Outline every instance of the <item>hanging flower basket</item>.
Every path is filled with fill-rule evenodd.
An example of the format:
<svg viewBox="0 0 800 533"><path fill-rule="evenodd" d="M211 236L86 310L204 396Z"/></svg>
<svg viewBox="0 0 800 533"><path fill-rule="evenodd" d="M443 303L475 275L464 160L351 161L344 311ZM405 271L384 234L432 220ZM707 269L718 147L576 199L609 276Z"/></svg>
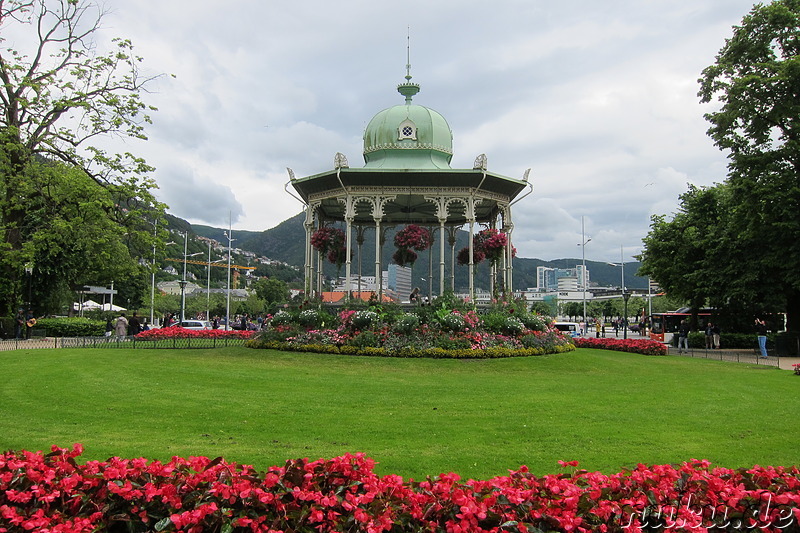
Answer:
<svg viewBox="0 0 800 533"><path fill-rule="evenodd" d="M427 229L417 225L411 224L396 233L394 240L397 250L393 255L393 261L398 265L403 266L407 265L412 266L419 256L415 251L424 251L432 246L433 240L431 232Z"/></svg>
<svg viewBox="0 0 800 533"><path fill-rule="evenodd" d="M326 256L329 261L340 267L346 260L346 236L343 230L337 228L327 227L321 227L314 232L311 237L311 243L314 248Z"/></svg>
<svg viewBox="0 0 800 533"><path fill-rule="evenodd" d="M412 266L418 257L417 253L410 249L398 249L393 255L392 260L393 258L394 263L400 266L403 266L407 265Z"/></svg>
<svg viewBox="0 0 800 533"><path fill-rule="evenodd" d="M457 261L459 265L469 265L470 262L469 247L464 247L458 252L457 257ZM474 258L474 264L477 264L483 261L486 257L483 251L476 249L473 250Z"/></svg>
<svg viewBox="0 0 800 533"><path fill-rule="evenodd" d="M507 234L491 228L482 230L473 236L473 242L474 264L478 264L486 258L495 265L502 257L505 249L509 242ZM459 251L457 260L459 265L465 265L469 264L469 248L466 247ZM516 256L516 249L512 246L512 257Z"/></svg>
<svg viewBox="0 0 800 533"><path fill-rule="evenodd" d="M399 249L412 249L418 251L423 251L431 247L433 240L431 233L428 229L421 227L417 225L411 224L396 233L394 240L394 244Z"/></svg>

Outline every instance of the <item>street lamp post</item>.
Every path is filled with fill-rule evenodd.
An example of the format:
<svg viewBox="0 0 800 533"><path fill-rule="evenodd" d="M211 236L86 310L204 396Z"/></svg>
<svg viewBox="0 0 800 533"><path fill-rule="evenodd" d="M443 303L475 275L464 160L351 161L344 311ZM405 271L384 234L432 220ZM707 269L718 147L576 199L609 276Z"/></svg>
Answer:
<svg viewBox="0 0 800 533"><path fill-rule="evenodd" d="M581 282L583 294L583 320L585 331L585 333L588 333L587 310L586 297L586 287L587 281L585 257L585 245L591 241L592 238L586 239L584 229L584 216L581 217L582 237L581 243L580 245L582 249L582 271L581 275L582 279Z"/></svg>
<svg viewBox="0 0 800 533"><path fill-rule="evenodd" d="M627 304L631 294L627 294L624 279L624 257L623 246L620 247L621 253L621 260L620 264L613 263L607 262L607 264L615 267L620 265L621 269L621 295L623 299L624 303L623 310L624 317L623 318L623 327L624 339L627 339L627 323L628 319L627 312Z"/></svg>
<svg viewBox="0 0 800 533"><path fill-rule="evenodd" d="M628 326L627 322L628 318L628 302L631 295L628 293L623 293L624 307L624 316L625 314L623 326L624 330L624 339L627 339Z"/></svg>
<svg viewBox="0 0 800 533"><path fill-rule="evenodd" d="M188 257L193 257L202 254L203 252L188 254L188 231L184 233L185 240L184 245L184 250L183 273L182 278L179 283L181 288L181 302L180 319L181 325L185 320L185 289L188 282L186 278L187 276L187 261Z"/></svg>
<svg viewBox="0 0 800 533"><path fill-rule="evenodd" d="M226 316L225 329L226 331L230 329L230 288L231 266L232 244L233 239L232 236L232 230L229 223L229 230L223 233L228 240L228 264L227 268L226 309Z"/></svg>
<svg viewBox="0 0 800 533"><path fill-rule="evenodd" d="M158 218L153 222L154 228L153 255L151 267L151 285L150 320L150 327L153 327L154 323L154 307L155 285L156 251L157 227Z"/></svg>
<svg viewBox="0 0 800 533"><path fill-rule="evenodd" d="M208 244L208 253L207 276L207 305L206 320L211 320L210 315L210 283L211 261L211 242L209 239Z"/></svg>

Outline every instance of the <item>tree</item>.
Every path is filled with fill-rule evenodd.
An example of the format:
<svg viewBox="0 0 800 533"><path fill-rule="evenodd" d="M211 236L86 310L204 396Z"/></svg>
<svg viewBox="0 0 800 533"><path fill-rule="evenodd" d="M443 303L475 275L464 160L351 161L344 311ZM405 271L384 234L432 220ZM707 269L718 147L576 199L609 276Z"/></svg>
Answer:
<svg viewBox="0 0 800 533"><path fill-rule="evenodd" d="M711 126L708 132L718 147L729 152L730 209L737 232L736 245L742 255L737 257L735 277L731 284L734 299L761 298L751 303L787 313L787 330L800 331L800 278L796 275L800 264L800 172L800 11L800 0L776 0L767 4L758 4L744 18L720 51L714 64L705 69L699 81L701 102L719 102L720 108L705 115ZM749 280L758 280L759 291L755 294L745 288Z"/></svg>
<svg viewBox="0 0 800 533"><path fill-rule="evenodd" d="M94 284L110 281L115 276L134 272L136 257L146 256L154 241L152 228L146 220L156 221L164 209L149 192L156 184L146 175L153 169L132 154L109 154L95 142L104 137L117 136L145 139L143 126L150 122L149 109L139 97L150 78L141 76L138 65L141 59L133 54L131 41L115 39L114 49L104 54L97 53L94 39L104 12L95 2L81 0L0 0L1 45L5 45L5 36L16 31L15 48L0 48L0 101L3 105L0 120L0 275L0 315L9 313L25 297L26 265L34 271L26 281L37 285L37 293L56 294L48 284L58 283L58 291L90 277ZM97 226L82 225L80 230L93 235L81 236L74 229L84 216ZM82 243L72 247L66 238L70 234ZM91 269L79 262L93 255ZM122 240L129 251L122 250Z"/></svg>
<svg viewBox="0 0 800 533"><path fill-rule="evenodd" d="M269 304L280 304L288 302L290 295L286 282L275 279L261 278L252 285L258 298Z"/></svg>
<svg viewBox="0 0 800 533"><path fill-rule="evenodd" d="M534 301L530 309L531 312L541 315L551 317L555 315L553 311L553 306L549 303L540 299L539 301Z"/></svg>
<svg viewBox="0 0 800 533"><path fill-rule="evenodd" d="M643 240L645 247L640 258L641 264L639 274L650 276L672 297L686 301L695 312L711 302L720 303L720 295L725 293L726 284L725 271L728 265L726 246L730 246L730 232L727 212L729 191L727 185L718 185L713 187L701 188L690 186L688 191L681 196L678 212L669 221L662 215L652 216L651 230Z"/></svg>

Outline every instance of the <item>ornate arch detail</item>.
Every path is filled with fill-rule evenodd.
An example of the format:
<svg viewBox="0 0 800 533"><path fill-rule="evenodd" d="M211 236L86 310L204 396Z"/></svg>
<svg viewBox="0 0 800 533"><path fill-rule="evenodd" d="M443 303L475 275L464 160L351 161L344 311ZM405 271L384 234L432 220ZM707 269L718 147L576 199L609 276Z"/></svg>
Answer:
<svg viewBox="0 0 800 533"><path fill-rule="evenodd" d="M387 203L392 200L396 199L396 195L388 195L386 196L375 196L374 199L375 200L373 212L372 214L375 221L382 220L385 215L384 209Z"/></svg>
<svg viewBox="0 0 800 533"><path fill-rule="evenodd" d="M511 208L510 204L502 204L498 206L499 208L500 214L502 218L502 227L506 229L510 233L514 227L511 215Z"/></svg>
<svg viewBox="0 0 800 533"><path fill-rule="evenodd" d="M465 202L466 208L465 216L468 221L474 221L476 218L475 212L475 208L478 204L482 203L483 199L481 198L471 197Z"/></svg>
<svg viewBox="0 0 800 533"><path fill-rule="evenodd" d="M313 227L316 213L321 204L320 200L315 202L312 202L307 205L306 214L304 224L307 227Z"/></svg>
<svg viewBox="0 0 800 533"><path fill-rule="evenodd" d="M448 212L447 205L448 204L447 197L443 196L424 196L423 199L428 202L434 204L436 217L439 219L440 223L447 220L448 216Z"/></svg>
<svg viewBox="0 0 800 533"><path fill-rule="evenodd" d="M456 203L460 204L465 208L465 214L468 210L468 199L461 197L448 197L446 204L447 214L449 217L451 214L451 206Z"/></svg>

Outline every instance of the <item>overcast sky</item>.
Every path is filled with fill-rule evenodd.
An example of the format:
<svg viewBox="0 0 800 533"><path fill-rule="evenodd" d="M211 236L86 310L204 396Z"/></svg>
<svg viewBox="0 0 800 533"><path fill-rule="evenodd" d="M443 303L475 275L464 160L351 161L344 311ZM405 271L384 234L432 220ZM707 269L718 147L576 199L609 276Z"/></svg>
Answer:
<svg viewBox="0 0 800 533"><path fill-rule="evenodd" d="M226 227L231 212L233 229L266 230L301 211L303 205L284 192L289 166L299 178L331 169L335 152L344 152L352 166L363 166L362 135L367 122L380 110L404 102L395 89L405 75L407 35L410 26L412 76L422 89L413 101L442 113L454 133L453 168L471 168L476 155L486 153L490 171L520 179L528 167L535 191L513 207L514 241L520 256L547 259L580 257L581 217L585 220L586 260L629 261L639 251L653 214L671 214L688 183L707 186L726 178L726 158L706 135L705 106L699 104L697 79L753 4L750 0L504 0L312 1L233 0L221 3L204 0L167 0L157 4L136 0L108 0L103 36L131 38L147 73L169 73L153 85L145 100L158 108L146 143L130 142L128 148L157 168L158 195L174 214L195 223Z"/></svg>

